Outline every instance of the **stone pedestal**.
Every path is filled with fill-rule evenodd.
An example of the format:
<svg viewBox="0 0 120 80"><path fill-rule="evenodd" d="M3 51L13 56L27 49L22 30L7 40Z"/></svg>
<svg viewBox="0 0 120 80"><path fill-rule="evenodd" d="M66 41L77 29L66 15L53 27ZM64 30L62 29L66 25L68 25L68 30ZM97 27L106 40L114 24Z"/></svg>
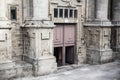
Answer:
<svg viewBox="0 0 120 80"><path fill-rule="evenodd" d="M106 50L108 49L104 50L98 50L92 49L88 49L87 52L88 54L87 55L88 63L91 64L97 64L104 63L112 61L112 50L110 49Z"/></svg>
<svg viewBox="0 0 120 80"><path fill-rule="evenodd" d="M93 64L103 63L111 61L113 58L113 52L111 48L110 42L111 38L111 27L105 26L107 27L103 26L105 27L93 26L95 27L91 26L93 27L89 26L91 27L85 27L86 37L87 42L86 40L87 46L87 59L88 63Z"/></svg>
<svg viewBox="0 0 120 80"><path fill-rule="evenodd" d="M34 76L45 75L50 73L54 73L52 72L56 71L57 67L56 66L56 59L52 56L47 56L49 57L45 56L47 57L44 56L40 58L33 61L33 72Z"/></svg>
<svg viewBox="0 0 120 80"><path fill-rule="evenodd" d="M12 69L15 65L15 64L12 60L12 52L10 51L12 51L11 47L12 49L11 44L11 28L9 27L3 26L5 25L0 24L0 79L3 80L3 79L11 77L10 72L12 75L11 71L8 70ZM1 24L3 22L1 21L0 21Z"/></svg>
<svg viewBox="0 0 120 80"><path fill-rule="evenodd" d="M53 55L53 30L54 26L52 22L50 21L42 21L38 20L40 21L26 21L26 23L24 27L23 25L24 39L24 51L23 60L24 60L32 64L33 66L33 72L34 74L32 75L37 76L47 74L53 72L57 70L57 65L55 57Z"/></svg>
<svg viewBox="0 0 120 80"><path fill-rule="evenodd" d="M6 62L4 63L12 61L11 60L12 55L11 57L12 54L11 53L12 48L11 47L11 28L9 27L0 27L0 63L2 63ZM1 23L1 22L0 21L0 23Z"/></svg>

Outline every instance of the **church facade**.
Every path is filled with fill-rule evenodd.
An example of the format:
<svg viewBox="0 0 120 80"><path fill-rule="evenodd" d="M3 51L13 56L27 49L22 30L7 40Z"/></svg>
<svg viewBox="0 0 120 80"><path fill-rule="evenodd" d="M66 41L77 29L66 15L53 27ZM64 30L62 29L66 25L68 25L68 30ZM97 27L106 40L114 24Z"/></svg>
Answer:
<svg viewBox="0 0 120 80"><path fill-rule="evenodd" d="M57 67L74 64L87 64L85 63L92 64L99 64L109 62L119 58L119 53L120 49L119 48L120 44L119 35L119 12L120 4L119 6L120 1L118 0L112 1L114 0L0 0L0 37L0 79L10 79L18 77L33 76L38 76L52 73L57 71Z"/></svg>

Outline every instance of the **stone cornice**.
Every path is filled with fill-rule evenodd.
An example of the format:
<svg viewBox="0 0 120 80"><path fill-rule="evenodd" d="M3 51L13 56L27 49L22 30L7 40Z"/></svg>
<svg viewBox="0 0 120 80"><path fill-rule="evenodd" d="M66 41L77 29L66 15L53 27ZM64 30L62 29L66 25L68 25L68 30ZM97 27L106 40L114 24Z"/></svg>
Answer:
<svg viewBox="0 0 120 80"><path fill-rule="evenodd" d="M33 28L54 28L55 26L53 22L48 20L26 20L25 23L20 27Z"/></svg>

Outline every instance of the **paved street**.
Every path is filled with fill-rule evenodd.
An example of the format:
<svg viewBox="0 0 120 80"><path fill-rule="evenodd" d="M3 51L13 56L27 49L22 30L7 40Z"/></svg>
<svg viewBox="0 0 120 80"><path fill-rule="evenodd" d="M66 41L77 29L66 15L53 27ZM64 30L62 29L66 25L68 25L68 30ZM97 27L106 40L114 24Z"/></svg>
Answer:
<svg viewBox="0 0 120 80"><path fill-rule="evenodd" d="M36 77L37 78L33 77L26 78L16 79L17 80L120 80L120 61L115 61L115 62L99 65L88 65L81 67L71 70L65 70L58 72L54 74L44 76Z"/></svg>

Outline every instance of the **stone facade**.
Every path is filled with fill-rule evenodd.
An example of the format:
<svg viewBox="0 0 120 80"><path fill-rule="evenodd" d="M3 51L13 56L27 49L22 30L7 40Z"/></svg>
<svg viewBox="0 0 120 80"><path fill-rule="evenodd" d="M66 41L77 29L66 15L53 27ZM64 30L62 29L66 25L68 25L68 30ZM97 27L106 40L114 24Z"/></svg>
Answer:
<svg viewBox="0 0 120 80"><path fill-rule="evenodd" d="M118 37L119 29L119 23L118 19L119 17L118 13L119 15L119 10L115 10L119 8L118 2L119 4L119 1L107 0L106 1L102 0L87 0L88 2L87 1L86 12L86 21L84 25L85 33L84 31L85 35L84 33L86 40L87 57L88 55L87 59L90 61L88 63L96 64L98 63L102 63L106 62L111 61L117 57L118 59L119 54L118 43L119 39L118 41L119 35Z"/></svg>
<svg viewBox="0 0 120 80"><path fill-rule="evenodd" d="M7 79L5 80L12 79L17 77L34 76L38 76L52 73L56 71L57 69L57 62L58 58L54 55L56 46L60 49L61 45L55 45L54 42L54 31L56 27L62 25L63 27L61 31L58 31L58 33L63 31L66 34L62 36L68 35L67 37L62 40L64 42L67 38L66 42L68 43L63 43L62 42L62 50L58 53L65 53L63 54L62 55L62 65L66 65L66 61L68 61L72 60L67 58L74 58L73 63L76 64L81 64L86 63L95 64L108 62L120 57L119 53L120 51L120 44L119 33L120 35L119 29L120 31L119 24L120 26L119 17L119 12L120 4L119 6L120 1L118 0L112 1L114 0L0 0L0 12L1 10L0 17L0 79L2 80ZM71 33L70 31L66 31L66 33L65 32L66 29L72 30L74 26L75 32L73 31L75 35L73 36L70 35ZM66 54L71 52L75 53L71 55ZM73 39L73 43L69 42ZM73 25L72 29L69 26ZM71 46L75 48L74 49L72 48L71 47ZM73 49L73 51L69 50ZM58 57L61 58L61 56ZM75 39L72 38L74 37ZM58 39L60 38L55 38Z"/></svg>

